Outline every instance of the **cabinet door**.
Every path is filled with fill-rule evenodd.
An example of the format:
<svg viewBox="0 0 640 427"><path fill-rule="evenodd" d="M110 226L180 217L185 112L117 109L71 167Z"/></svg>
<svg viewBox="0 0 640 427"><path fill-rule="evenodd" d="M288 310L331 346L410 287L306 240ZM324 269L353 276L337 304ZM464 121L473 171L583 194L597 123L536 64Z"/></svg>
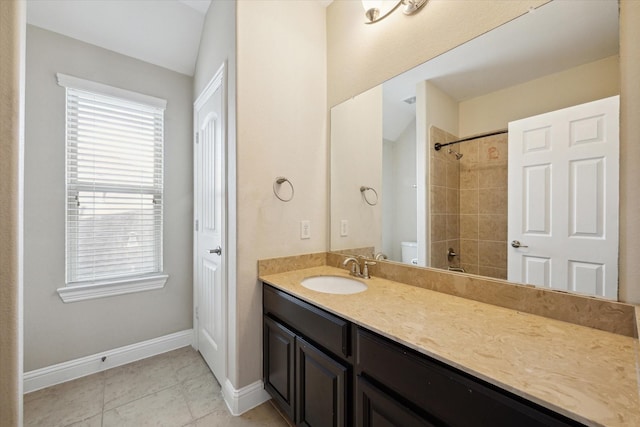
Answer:
<svg viewBox="0 0 640 427"><path fill-rule="evenodd" d="M296 340L296 361L297 381L296 385L297 415L296 423L300 426L323 427L339 427L346 426L347 382L348 368L325 354L298 336Z"/></svg>
<svg viewBox="0 0 640 427"><path fill-rule="evenodd" d="M391 393L409 402L423 412L447 425L459 427L552 427L567 427L581 424L498 388L435 360L361 328L357 334L357 372L375 380Z"/></svg>
<svg viewBox="0 0 640 427"><path fill-rule="evenodd" d="M294 359L295 353L295 334L280 324L274 321L268 317L264 315L263 344L263 372L265 388L268 392L278 404L282 411L292 420L294 420L294 395L295 391L294 387L295 371Z"/></svg>
<svg viewBox="0 0 640 427"><path fill-rule="evenodd" d="M429 422L415 413L405 406L373 385L361 376L358 376L357 383L357 398L356 421L358 427L433 427L436 425Z"/></svg>
<svg viewBox="0 0 640 427"><path fill-rule="evenodd" d="M292 326L298 334L305 337L343 359L349 358L351 354L351 324L343 319L268 285L263 286L263 306L264 314L276 318L283 323Z"/></svg>

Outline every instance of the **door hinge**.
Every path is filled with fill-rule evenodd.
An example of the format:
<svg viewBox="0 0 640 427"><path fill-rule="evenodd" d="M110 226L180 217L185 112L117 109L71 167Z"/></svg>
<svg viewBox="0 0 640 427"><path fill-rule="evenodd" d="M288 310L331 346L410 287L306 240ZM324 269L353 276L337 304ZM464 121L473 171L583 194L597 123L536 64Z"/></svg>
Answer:
<svg viewBox="0 0 640 427"><path fill-rule="evenodd" d="M195 137L195 143L198 144L199 144L199 132L196 132Z"/></svg>
<svg viewBox="0 0 640 427"><path fill-rule="evenodd" d="M199 313L197 305L195 308L195 316L196 320L199 320Z"/></svg>
<svg viewBox="0 0 640 427"><path fill-rule="evenodd" d="M195 231L199 231L199 220L196 219L195 222Z"/></svg>

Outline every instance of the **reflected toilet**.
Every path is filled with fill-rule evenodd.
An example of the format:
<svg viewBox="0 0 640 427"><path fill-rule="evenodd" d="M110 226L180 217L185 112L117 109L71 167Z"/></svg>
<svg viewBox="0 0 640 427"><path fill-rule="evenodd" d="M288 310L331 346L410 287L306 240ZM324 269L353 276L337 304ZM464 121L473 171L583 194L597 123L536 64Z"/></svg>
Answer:
<svg viewBox="0 0 640 427"><path fill-rule="evenodd" d="M402 262L408 264L417 265L417 242L413 242L403 241L401 244L401 248Z"/></svg>

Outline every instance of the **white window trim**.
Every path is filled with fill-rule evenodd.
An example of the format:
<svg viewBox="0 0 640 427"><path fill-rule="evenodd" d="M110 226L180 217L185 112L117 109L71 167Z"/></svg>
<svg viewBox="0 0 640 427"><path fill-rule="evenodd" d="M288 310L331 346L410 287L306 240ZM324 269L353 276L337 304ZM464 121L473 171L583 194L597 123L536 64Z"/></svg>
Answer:
<svg viewBox="0 0 640 427"><path fill-rule="evenodd" d="M96 92L101 94L123 99L130 101L148 105L166 110L167 101L163 99L107 85L67 75L60 73L56 73L57 81L60 86L92 92Z"/></svg>
<svg viewBox="0 0 640 427"><path fill-rule="evenodd" d="M148 275L118 279L113 279L76 286L65 286L57 289L58 294L64 303L69 303L87 300L161 289L165 286L169 276L162 273L154 273ZM89 91L120 98L135 102L141 103L166 110L167 101L163 99L79 78L60 73L56 73L57 81L60 86Z"/></svg>
<svg viewBox="0 0 640 427"><path fill-rule="evenodd" d="M128 278L121 280L111 280L84 285L76 286L68 286L57 289L57 292L64 303L68 303L80 301L114 296L145 291L155 290L164 288L169 276L166 274L153 274L155 275L144 276L136 278Z"/></svg>

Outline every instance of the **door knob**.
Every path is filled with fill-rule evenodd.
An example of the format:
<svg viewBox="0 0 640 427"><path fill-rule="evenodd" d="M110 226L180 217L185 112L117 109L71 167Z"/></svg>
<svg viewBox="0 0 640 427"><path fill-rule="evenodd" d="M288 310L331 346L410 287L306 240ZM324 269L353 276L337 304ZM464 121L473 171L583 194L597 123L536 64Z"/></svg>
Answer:
<svg viewBox="0 0 640 427"><path fill-rule="evenodd" d="M524 245L523 245L517 240L515 240L511 242L511 246L514 248L528 248L528 246Z"/></svg>
<svg viewBox="0 0 640 427"><path fill-rule="evenodd" d="M207 251L211 254L216 254L220 256L221 256L222 250L221 246L218 246L214 249L210 249Z"/></svg>

